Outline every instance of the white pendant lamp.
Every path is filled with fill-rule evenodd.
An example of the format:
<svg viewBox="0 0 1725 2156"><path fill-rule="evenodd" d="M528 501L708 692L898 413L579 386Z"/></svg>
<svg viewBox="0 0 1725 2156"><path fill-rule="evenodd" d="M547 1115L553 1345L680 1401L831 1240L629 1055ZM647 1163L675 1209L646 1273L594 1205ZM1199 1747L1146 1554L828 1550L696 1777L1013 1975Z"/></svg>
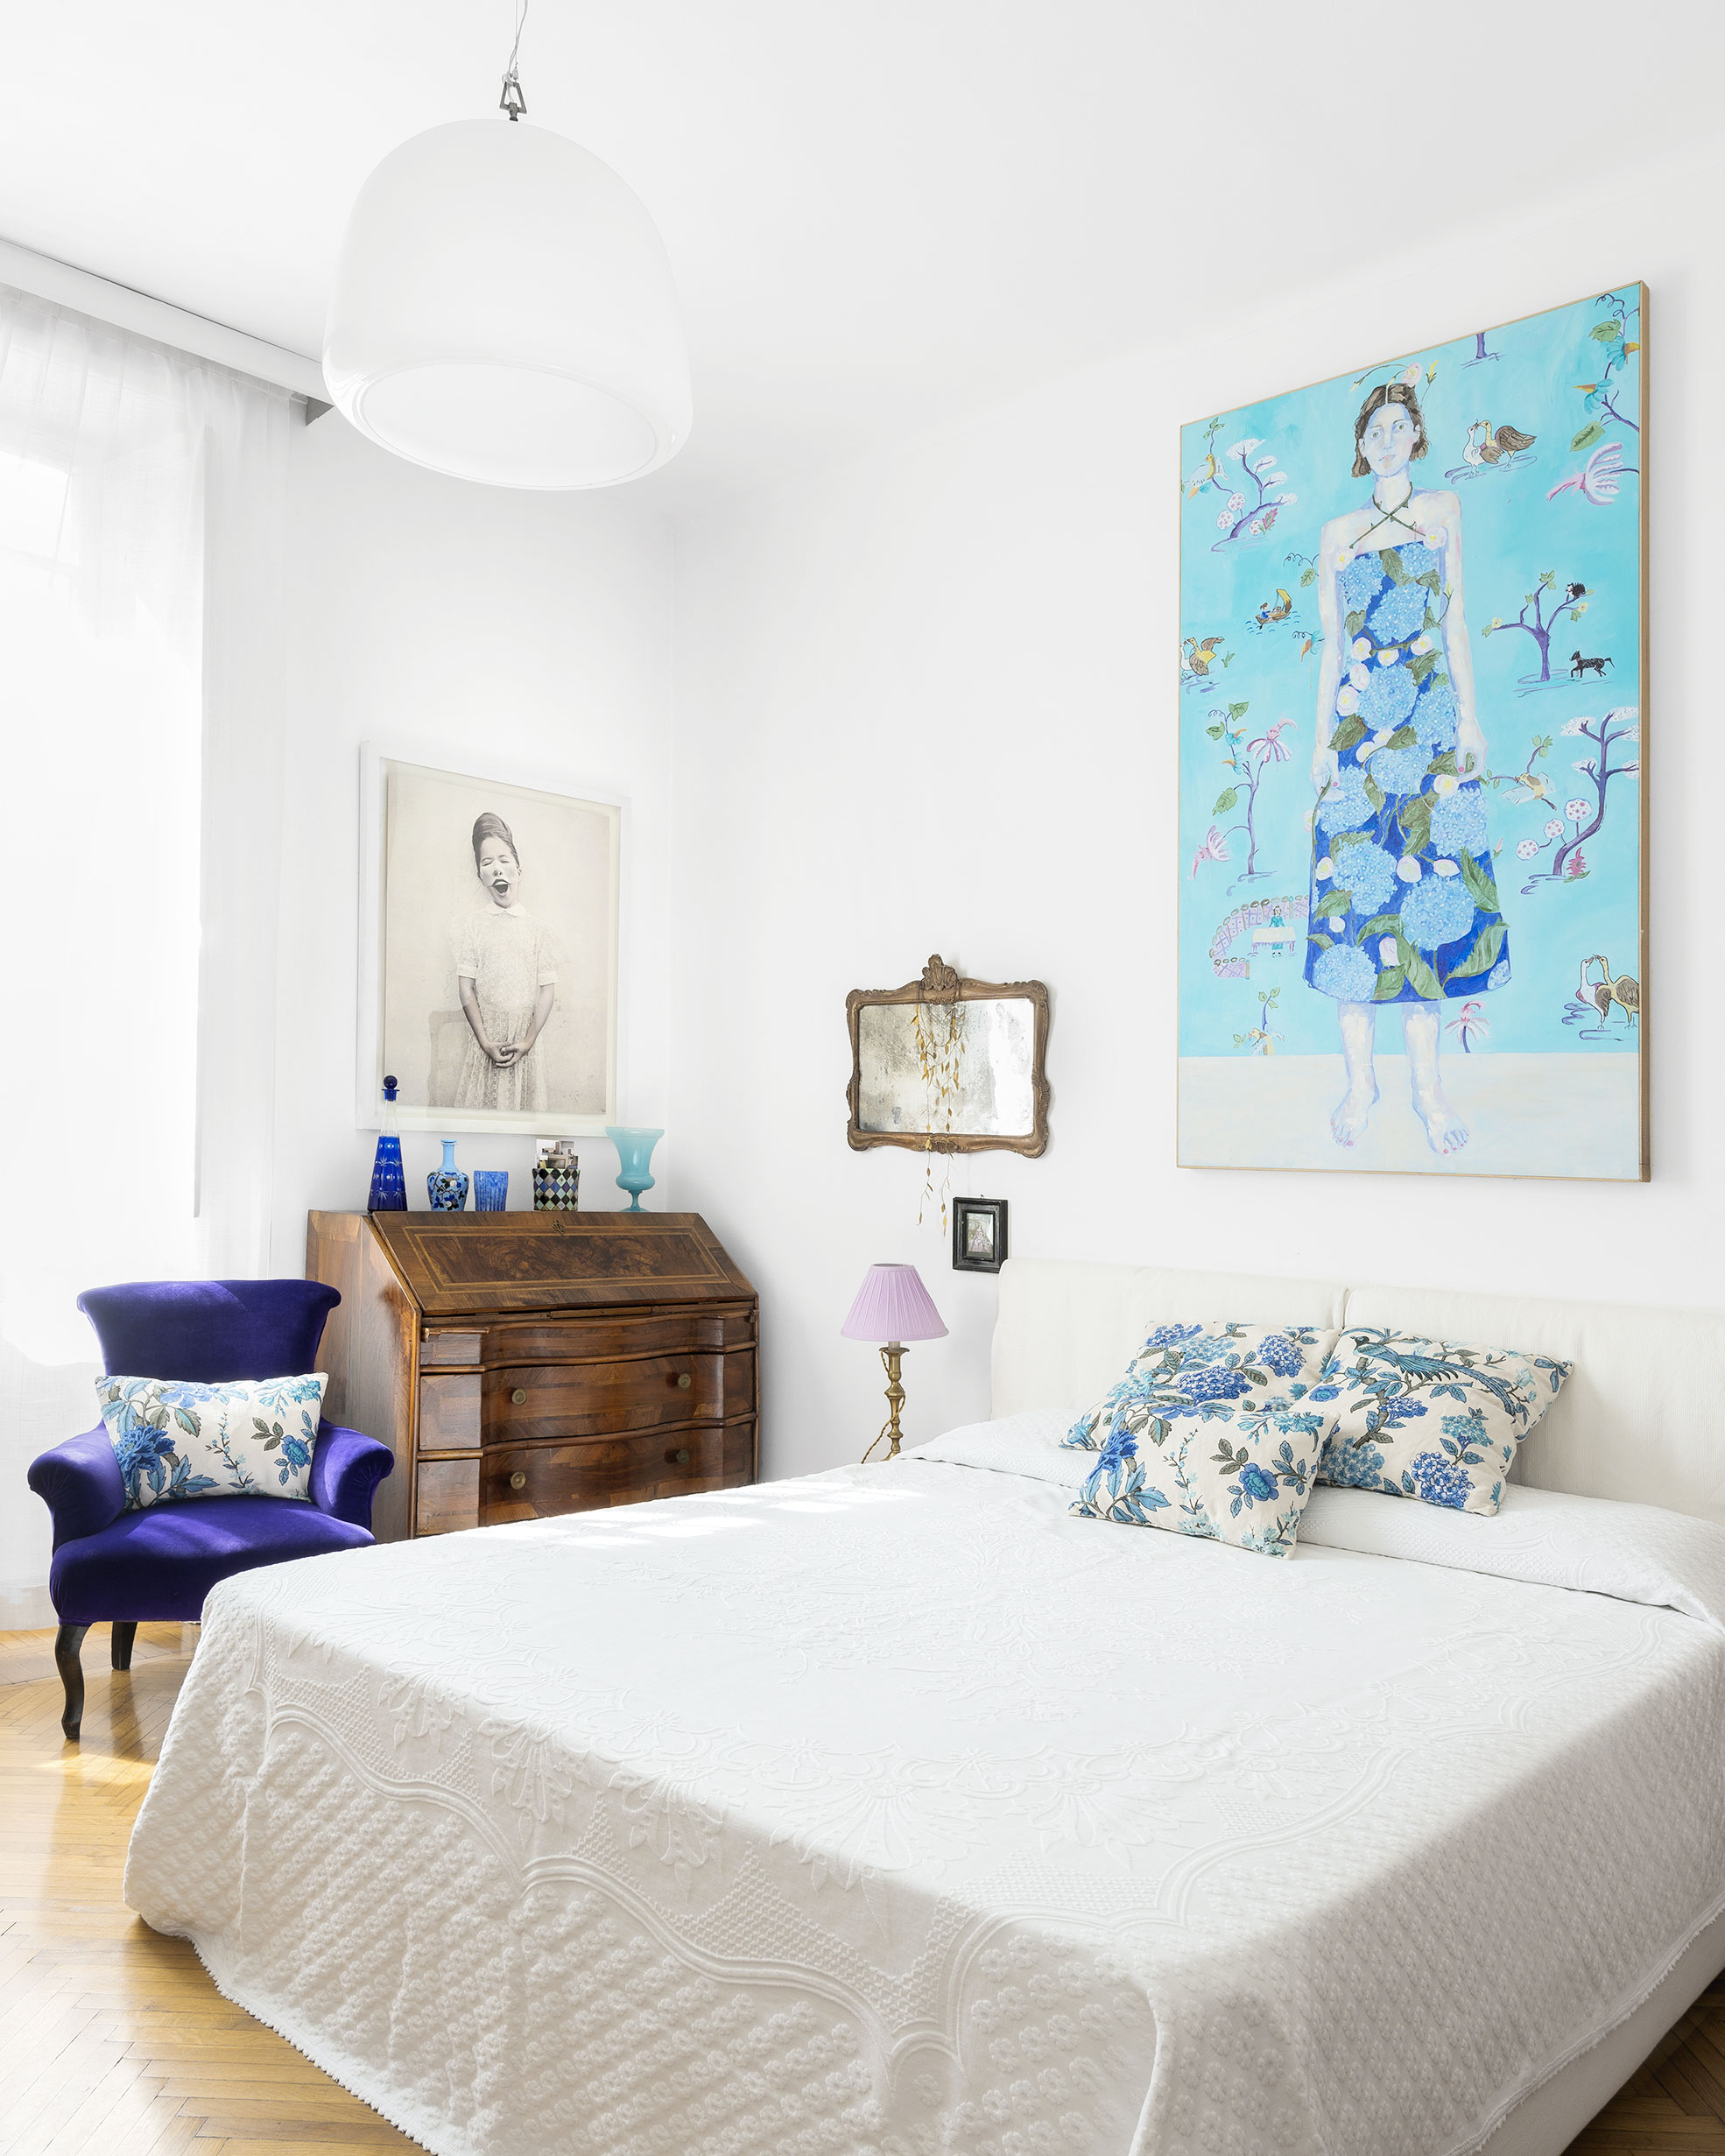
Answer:
<svg viewBox="0 0 1725 2156"><path fill-rule="evenodd" d="M567 490L611 485L652 471L681 448L693 420L688 357L670 264L658 234L641 201L609 166L564 137L521 123L525 109L512 55L501 107L509 118L450 122L414 137L387 156L362 187L345 232L327 318L322 364L330 398L360 432L406 460L462 478L523 489Z"/></svg>

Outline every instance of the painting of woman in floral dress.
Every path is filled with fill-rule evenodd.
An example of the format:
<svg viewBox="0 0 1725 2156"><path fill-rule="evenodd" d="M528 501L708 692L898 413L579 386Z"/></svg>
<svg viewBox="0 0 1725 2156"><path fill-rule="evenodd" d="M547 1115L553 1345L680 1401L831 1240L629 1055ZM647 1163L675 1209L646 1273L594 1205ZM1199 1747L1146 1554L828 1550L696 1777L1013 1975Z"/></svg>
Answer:
<svg viewBox="0 0 1725 2156"><path fill-rule="evenodd" d="M1373 480L1369 499L1324 524L1316 565L1321 645L1312 780L1316 791L1305 979L1336 1004L1347 1086L1329 1120L1335 1142L1351 1149L1363 1135L1380 1096L1374 1065L1378 1007L1399 1006L1413 1107L1433 1152L1454 1155L1468 1143L1469 1127L1446 1098L1439 1060L1444 999L1497 990L1511 977L1509 941L1493 870L1485 798L1486 744L1478 720L1465 610L1461 509L1455 492L1418 487L1410 469L1429 446L1414 386L1398 379L1371 389L1355 420L1354 476Z"/></svg>
<svg viewBox="0 0 1725 2156"><path fill-rule="evenodd" d="M1315 381L1211 411L1182 428L1179 475L1179 894L1177 1159L1182 1167L1385 1174L1647 1179L1645 805L1640 782L1646 661L1646 292L1634 283L1412 349L1391 350ZM1606 452L1622 486L1594 485ZM1359 325L1336 320L1337 353Z"/></svg>

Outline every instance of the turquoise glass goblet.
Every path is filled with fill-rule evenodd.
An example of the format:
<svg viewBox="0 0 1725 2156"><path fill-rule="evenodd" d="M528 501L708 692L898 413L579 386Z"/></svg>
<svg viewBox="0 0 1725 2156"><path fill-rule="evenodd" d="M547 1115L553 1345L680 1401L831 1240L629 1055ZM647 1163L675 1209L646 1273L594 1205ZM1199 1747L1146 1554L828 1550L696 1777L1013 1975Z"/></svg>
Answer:
<svg viewBox="0 0 1725 2156"><path fill-rule="evenodd" d="M655 1187L655 1179L649 1171L649 1164L654 1146L664 1135L664 1129L623 1126L607 1126L606 1133L619 1154L620 1172L616 1180L617 1186L631 1194L631 1204L625 1210L641 1212L640 1194Z"/></svg>

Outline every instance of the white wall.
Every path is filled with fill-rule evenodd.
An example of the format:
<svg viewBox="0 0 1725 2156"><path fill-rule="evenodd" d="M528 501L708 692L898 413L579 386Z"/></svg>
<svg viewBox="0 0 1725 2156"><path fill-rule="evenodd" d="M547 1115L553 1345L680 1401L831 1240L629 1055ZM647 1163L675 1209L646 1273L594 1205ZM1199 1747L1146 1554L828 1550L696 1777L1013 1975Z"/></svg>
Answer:
<svg viewBox="0 0 1725 2156"><path fill-rule="evenodd" d="M624 869L627 1000L618 1097L624 1121L663 1124L666 1096L667 842L673 548L668 524L647 500L616 492L577 497L506 492L439 477L375 449L332 412L295 435L291 474L289 706L280 948L273 1264L285 1275L303 1270L306 1209L365 1206L376 1136L355 1128L359 743L388 736L433 764L440 756L611 786L629 798L632 820ZM509 1169L510 1207L531 1206L532 1138L457 1137L458 1162ZM614 1149L602 1138L580 1140L585 1206L622 1206ZM414 1133L402 1141L411 1199L441 1154L437 1138ZM670 1138L653 1159L660 1186L645 1202L663 1203Z"/></svg>
<svg viewBox="0 0 1725 2156"><path fill-rule="evenodd" d="M1042 977L1052 988L1053 1145L1039 1162L989 1154L954 1167L955 1191L1009 1198L1015 1251L1695 1304L1725 1302L1725 1140L1721 1140L1719 828L1725 772L1716 604L1725 566L1714 444L1725 315L1719 157L1616 178L1546 222L1503 219L1465 246L1424 256L1405 243L1418 209L1364 201L1346 240L1355 267L1313 285L1300 307L1238 313L1224 335L1178 349L1178 294L1165 349L1060 383L968 426L834 478L692 521L679 537L671 1122L679 1145L675 1201L702 1211L764 1295L765 1471L780 1476L855 1457L879 1421L881 1378L870 1351L836 1335L868 1262L916 1261L954 1332L907 1360L912 1438L985 1411L993 1281L954 1273L939 1229L917 1227L919 1168L901 1152L847 1152L845 991L912 979L931 951L982 977ZM1178 423L1637 277L1649 281L1656 440L1651 479L1654 694L1651 718L1654 1182L1644 1186L1181 1171L1174 1166ZM1208 272L1250 290L1250 263L1214 263Z"/></svg>

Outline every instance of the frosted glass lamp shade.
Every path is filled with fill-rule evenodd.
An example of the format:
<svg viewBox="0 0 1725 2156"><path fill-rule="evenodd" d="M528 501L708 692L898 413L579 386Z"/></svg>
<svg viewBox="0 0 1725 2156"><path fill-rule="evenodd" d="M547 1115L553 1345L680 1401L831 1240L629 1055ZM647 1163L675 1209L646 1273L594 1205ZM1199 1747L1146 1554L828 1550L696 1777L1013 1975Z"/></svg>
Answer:
<svg viewBox="0 0 1725 2156"><path fill-rule="evenodd" d="M687 352L669 260L644 206L609 167L565 137L525 123L486 117L444 124L409 139L384 159L362 187L344 236L328 313L322 363L330 398L360 432L405 459L459 477L525 489L566 490L609 485L641 476L669 460L686 440L693 415Z"/></svg>
<svg viewBox="0 0 1725 2156"><path fill-rule="evenodd" d="M880 1263L870 1266L841 1329L841 1336L876 1342L904 1342L946 1336L947 1330L914 1265Z"/></svg>

